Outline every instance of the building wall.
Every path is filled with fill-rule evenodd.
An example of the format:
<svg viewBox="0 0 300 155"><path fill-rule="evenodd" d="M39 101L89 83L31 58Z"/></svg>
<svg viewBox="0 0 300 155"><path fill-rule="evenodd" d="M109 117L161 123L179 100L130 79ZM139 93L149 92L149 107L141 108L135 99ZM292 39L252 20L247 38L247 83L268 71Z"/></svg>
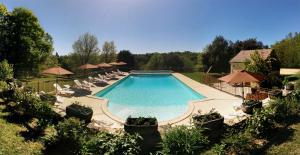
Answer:
<svg viewBox="0 0 300 155"><path fill-rule="evenodd" d="M231 69L231 73L235 72L236 71L244 70L245 69L245 65L242 61L241 63L230 63Z"/></svg>

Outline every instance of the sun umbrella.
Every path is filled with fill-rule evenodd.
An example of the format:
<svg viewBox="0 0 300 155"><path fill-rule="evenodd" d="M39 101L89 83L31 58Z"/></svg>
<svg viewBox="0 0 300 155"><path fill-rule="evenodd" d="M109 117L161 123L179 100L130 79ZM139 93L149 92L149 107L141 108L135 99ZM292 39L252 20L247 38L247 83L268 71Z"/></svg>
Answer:
<svg viewBox="0 0 300 155"><path fill-rule="evenodd" d="M110 65L119 66L125 65L128 64L122 61L119 62L113 62L109 63Z"/></svg>
<svg viewBox="0 0 300 155"><path fill-rule="evenodd" d="M49 74L56 75L56 83L58 83L58 76L61 75L68 75L73 74L73 73L63 68L59 67L51 67L53 68L49 68L43 71L42 73L45 74ZM56 90L57 92L57 87Z"/></svg>
<svg viewBox="0 0 300 155"><path fill-rule="evenodd" d="M105 63L101 63L97 65L99 68L107 68L112 67L112 65Z"/></svg>
<svg viewBox="0 0 300 155"><path fill-rule="evenodd" d="M119 65L126 65L128 63L126 63L122 61L118 62Z"/></svg>
<svg viewBox="0 0 300 155"><path fill-rule="evenodd" d="M248 72L244 70L238 72L236 72L225 76L218 79L220 80L230 84L242 84L242 87L244 86L244 83L249 82L259 82L263 80L264 78L264 77L258 74L250 72ZM242 97L244 101L244 88L242 88L242 96Z"/></svg>
<svg viewBox="0 0 300 155"><path fill-rule="evenodd" d="M91 69L98 68L98 66L90 64L85 64L81 66L80 65L79 69L84 69L82 70Z"/></svg>

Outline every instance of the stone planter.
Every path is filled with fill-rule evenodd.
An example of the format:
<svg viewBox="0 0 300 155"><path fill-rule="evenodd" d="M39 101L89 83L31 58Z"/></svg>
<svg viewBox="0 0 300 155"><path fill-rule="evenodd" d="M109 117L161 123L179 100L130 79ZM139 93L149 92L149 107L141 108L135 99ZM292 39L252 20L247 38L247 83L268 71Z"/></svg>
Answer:
<svg viewBox="0 0 300 155"><path fill-rule="evenodd" d="M195 123L194 123L196 127L201 127L205 128L209 130L213 130L218 129L223 127L224 117L223 117L216 119L204 122L203 123L198 121L195 117L193 118Z"/></svg>
<svg viewBox="0 0 300 155"><path fill-rule="evenodd" d="M85 121L87 123L91 122L91 119L93 115L93 110L90 108L85 107L77 104L73 104L71 105L66 107L66 111L67 117L75 117Z"/></svg>
<svg viewBox="0 0 300 155"><path fill-rule="evenodd" d="M247 101L252 103L250 104L244 104L243 102L242 107L242 111L247 114L253 114L255 108L262 108L262 102L258 101L249 101Z"/></svg>
<svg viewBox="0 0 300 155"><path fill-rule="evenodd" d="M127 118L127 119L124 125L124 130L128 133L132 134L137 133L141 135L153 134L154 133L158 132L158 123L156 119L155 122L153 125L137 125L129 123L130 122L136 122L138 118ZM149 118L143 118L147 120Z"/></svg>

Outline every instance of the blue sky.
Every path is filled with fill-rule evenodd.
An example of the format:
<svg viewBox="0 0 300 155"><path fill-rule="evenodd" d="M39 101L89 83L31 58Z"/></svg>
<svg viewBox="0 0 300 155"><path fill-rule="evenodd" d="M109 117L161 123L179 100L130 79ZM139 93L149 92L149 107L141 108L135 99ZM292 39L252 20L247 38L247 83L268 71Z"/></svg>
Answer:
<svg viewBox="0 0 300 155"><path fill-rule="evenodd" d="M10 11L15 7L23 6L32 10L38 17L43 27L53 37L55 50L60 54L67 54L72 51L72 45L79 36L85 32L89 32L97 36L101 48L104 42L114 40L118 50L127 49L134 53L158 52L181 51L188 50L197 52L202 51L204 47L212 41L216 35L223 35L226 39L235 40L241 40L249 38L256 38L262 41L266 44L270 45L282 39L290 32L300 32L300 0L193 0L6 0L2 1Z"/></svg>

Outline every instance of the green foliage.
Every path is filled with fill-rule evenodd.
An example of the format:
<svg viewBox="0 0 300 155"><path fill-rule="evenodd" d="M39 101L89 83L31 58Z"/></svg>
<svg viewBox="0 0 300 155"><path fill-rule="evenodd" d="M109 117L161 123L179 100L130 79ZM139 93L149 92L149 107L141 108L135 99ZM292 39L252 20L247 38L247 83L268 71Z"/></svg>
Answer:
<svg viewBox="0 0 300 155"><path fill-rule="evenodd" d="M113 154L132 155L139 154L141 150L138 146L138 140L141 138L137 135L123 134L112 134L105 132L100 131L95 135L93 135L90 139L85 142L84 143L80 152L80 153L84 155L93 154Z"/></svg>
<svg viewBox="0 0 300 155"><path fill-rule="evenodd" d="M171 128L167 131L164 138L163 137L162 146L162 153L164 154L177 155L185 154L186 155L190 155L199 154L205 147L208 143L207 137L206 137L202 134L202 130L194 127L189 128L185 126L176 126L178 127Z"/></svg>
<svg viewBox="0 0 300 155"><path fill-rule="evenodd" d="M247 131L255 137L263 138L268 136L270 132L274 127L274 121L275 111L269 108L262 108L264 109L259 109L255 110L253 115L247 121Z"/></svg>
<svg viewBox="0 0 300 155"><path fill-rule="evenodd" d="M251 56L250 60L246 61L245 66L245 70L249 71L250 72L259 73L263 75L267 75L269 72L269 70L267 62L262 58L261 57L260 55L256 50L255 53L251 54Z"/></svg>
<svg viewBox="0 0 300 155"><path fill-rule="evenodd" d="M113 41L107 42L109 41L105 41L105 42L102 48L101 58L103 62L109 63L115 61L116 61L116 54L117 52L116 47Z"/></svg>
<svg viewBox="0 0 300 155"><path fill-rule="evenodd" d="M258 41L255 39L248 39L243 41L239 41L239 40L234 43L230 40L226 40L223 36L217 36L212 42L211 44L207 45L203 52L204 53L201 53L202 56L201 60L203 61L198 63L204 66L203 67L204 71L208 70L211 65L212 67L211 72L219 72L217 73L225 72L229 72L230 68L230 66L229 61L238 53L242 50L260 49L265 47L262 42Z"/></svg>
<svg viewBox="0 0 300 155"><path fill-rule="evenodd" d="M13 71L13 66L9 64L7 60L3 60L0 64L0 80L4 80L4 81L8 80L13 79L14 74Z"/></svg>
<svg viewBox="0 0 300 155"><path fill-rule="evenodd" d="M146 117L148 118L142 117L134 118L128 117L126 121L127 124L130 125L156 125L157 123L157 119L153 117Z"/></svg>
<svg viewBox="0 0 300 155"><path fill-rule="evenodd" d="M53 44L51 36L44 31L39 22L37 17L30 10L23 8L15 8L12 12L8 12L2 15L1 14L0 31L0 37L1 47L0 45L1 60L6 59L9 63L13 65L15 73L18 76L27 74L31 73L35 74L39 73L40 65L45 63L45 61L51 53L53 49L52 44Z"/></svg>
<svg viewBox="0 0 300 155"><path fill-rule="evenodd" d="M97 38L93 35L88 33L84 33L86 34L81 35L78 40L74 42L73 47L72 45L75 55L79 57L75 60L78 60L80 63L80 65L87 64L85 63L90 63L90 59L95 55L92 54L97 54L99 53L98 42Z"/></svg>
<svg viewBox="0 0 300 155"><path fill-rule="evenodd" d="M146 69L153 70L158 69L156 70L161 70L166 69L165 66L165 61L162 55L157 53L156 53L152 55L146 66Z"/></svg>
<svg viewBox="0 0 300 155"><path fill-rule="evenodd" d="M214 153L219 155L228 154L249 154L249 152L251 149L251 139L249 135L245 134L233 134L226 137L222 140L220 144L217 144L212 148Z"/></svg>
<svg viewBox="0 0 300 155"><path fill-rule="evenodd" d="M278 56L279 59L282 64L282 67L293 68L295 68L300 67L300 33L296 33L294 34L290 33L286 38L278 42L272 46L272 47Z"/></svg>
<svg viewBox="0 0 300 155"><path fill-rule="evenodd" d="M122 50L118 53L117 57L117 61L122 61L128 64L125 66L129 68L127 69L132 69L135 65L135 59L134 54L133 56L129 50Z"/></svg>
<svg viewBox="0 0 300 155"><path fill-rule="evenodd" d="M86 140L88 133L88 131L84 123L79 120L75 118L68 118L70 119L66 119L63 121L59 122L57 126L56 125L57 135L57 143L62 144L64 144L66 147L67 148L71 150L75 153L78 153L81 147L83 142Z"/></svg>

